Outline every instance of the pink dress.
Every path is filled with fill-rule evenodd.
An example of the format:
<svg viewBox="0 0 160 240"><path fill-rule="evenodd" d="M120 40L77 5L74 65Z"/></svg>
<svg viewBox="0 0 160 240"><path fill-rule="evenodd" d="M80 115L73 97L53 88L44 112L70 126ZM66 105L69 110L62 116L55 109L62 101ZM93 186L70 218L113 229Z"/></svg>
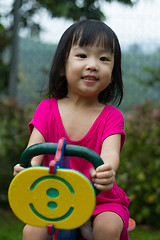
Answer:
<svg viewBox="0 0 160 240"><path fill-rule="evenodd" d="M125 140L124 124L124 120L122 115L119 110L112 106L106 105L91 127L87 134L81 139L77 141L73 141L68 137L63 125L59 111L57 101L57 100L52 98L44 100L39 104L32 120L29 124L30 133L32 131L34 126L39 130L44 137L46 142L52 142L57 143L60 138L63 137L67 139L68 144L71 144L83 146L93 150L100 155L103 142L108 136L119 133L121 134L121 151ZM124 224L123 230L121 234L121 240L127 240L129 239L127 230L129 217L128 207L130 200L120 187L119 189L115 182L112 190L100 193L97 197L96 202L96 206L93 215L96 215L100 213L105 211L109 211L114 212L121 216ZM93 165L86 160L76 157L70 157L70 164L71 168L79 171L83 174L90 180L89 170ZM48 166L51 159L53 159L53 156L45 155L44 160L44 166Z"/></svg>

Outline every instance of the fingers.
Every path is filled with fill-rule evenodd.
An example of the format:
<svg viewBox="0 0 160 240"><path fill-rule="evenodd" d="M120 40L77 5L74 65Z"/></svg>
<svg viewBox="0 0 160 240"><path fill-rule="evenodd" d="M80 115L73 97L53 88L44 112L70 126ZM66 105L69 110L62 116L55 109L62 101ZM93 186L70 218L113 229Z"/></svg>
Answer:
<svg viewBox="0 0 160 240"><path fill-rule="evenodd" d="M105 163L97 167L96 171L98 172L109 171L113 169L111 165L109 163Z"/></svg>
<svg viewBox="0 0 160 240"><path fill-rule="evenodd" d="M91 178L95 187L101 191L107 191L112 189L115 181L115 172L112 168L110 164L106 163L100 166L95 170L96 169L91 169L90 172Z"/></svg>
<svg viewBox="0 0 160 240"><path fill-rule="evenodd" d="M18 164L14 166L14 170L13 175L15 176L20 172L25 169L23 167L22 168L20 164Z"/></svg>
<svg viewBox="0 0 160 240"><path fill-rule="evenodd" d="M42 157L37 156L35 157L31 160L31 166L34 166L32 167L36 166L40 166L41 165ZM19 164L18 164L14 166L14 170L13 175L15 176L20 172L25 169L26 168L24 168Z"/></svg>
<svg viewBox="0 0 160 240"><path fill-rule="evenodd" d="M95 178L96 176L96 170L93 168L90 169L90 174L91 178Z"/></svg>
<svg viewBox="0 0 160 240"><path fill-rule="evenodd" d="M95 187L101 191L108 191L112 189L113 187L113 185L115 181L115 177L113 176L110 178L105 179L107 178L99 179L100 178L95 178L92 180L94 184Z"/></svg>

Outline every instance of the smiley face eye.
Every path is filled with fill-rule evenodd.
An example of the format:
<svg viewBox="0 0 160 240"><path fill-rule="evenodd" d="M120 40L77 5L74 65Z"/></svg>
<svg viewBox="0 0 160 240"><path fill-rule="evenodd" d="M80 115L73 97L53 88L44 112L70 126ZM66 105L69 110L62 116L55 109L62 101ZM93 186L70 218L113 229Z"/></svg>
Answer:
<svg viewBox="0 0 160 240"><path fill-rule="evenodd" d="M55 198L59 196L59 194L58 190L54 189L55 188L51 188L47 190L47 195L51 198Z"/></svg>
<svg viewBox="0 0 160 240"><path fill-rule="evenodd" d="M52 202L48 202L48 207L51 209L56 209L57 208L57 204L56 203L51 201Z"/></svg>

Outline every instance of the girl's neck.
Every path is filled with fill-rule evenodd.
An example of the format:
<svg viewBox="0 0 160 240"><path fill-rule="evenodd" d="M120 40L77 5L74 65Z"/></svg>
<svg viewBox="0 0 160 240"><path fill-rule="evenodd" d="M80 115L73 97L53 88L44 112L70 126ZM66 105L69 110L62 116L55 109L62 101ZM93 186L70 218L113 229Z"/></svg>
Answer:
<svg viewBox="0 0 160 240"><path fill-rule="evenodd" d="M62 120L63 126L69 138L75 141L77 141L83 138L87 134L98 117L103 110L105 106L105 105L101 104L97 101L92 102L88 101L81 101L77 98L71 99L73 98L68 97L62 99L58 100L58 107L60 115Z"/></svg>
<svg viewBox="0 0 160 240"><path fill-rule="evenodd" d="M72 106L73 104L73 107L85 108L92 107L104 107L104 105L100 103L99 104L98 98L85 97L73 96L68 96L62 100L65 101L63 102L70 103Z"/></svg>

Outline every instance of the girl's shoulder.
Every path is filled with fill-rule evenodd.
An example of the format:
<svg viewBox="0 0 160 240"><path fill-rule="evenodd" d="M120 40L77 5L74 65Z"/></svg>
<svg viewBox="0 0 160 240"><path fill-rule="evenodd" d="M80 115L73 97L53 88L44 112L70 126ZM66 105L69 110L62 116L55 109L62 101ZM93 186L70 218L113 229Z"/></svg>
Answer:
<svg viewBox="0 0 160 240"><path fill-rule="evenodd" d="M123 115L120 110L115 107L110 105L106 105L104 109L104 114L109 117L110 117L110 116L123 118Z"/></svg>
<svg viewBox="0 0 160 240"><path fill-rule="evenodd" d="M41 105L52 105L57 103L57 99L53 98L47 98L49 99L45 99L40 102Z"/></svg>
<svg viewBox="0 0 160 240"><path fill-rule="evenodd" d="M37 108L35 113L39 114L37 115L47 116L47 115L52 113L56 108L57 100L53 98L49 98L51 99L45 99L40 102Z"/></svg>
<svg viewBox="0 0 160 240"><path fill-rule="evenodd" d="M45 99L40 102L38 106L38 108L42 108L43 109L44 107L44 111L47 107L47 109L51 107L52 107L57 104L57 99L51 98L47 99Z"/></svg>

